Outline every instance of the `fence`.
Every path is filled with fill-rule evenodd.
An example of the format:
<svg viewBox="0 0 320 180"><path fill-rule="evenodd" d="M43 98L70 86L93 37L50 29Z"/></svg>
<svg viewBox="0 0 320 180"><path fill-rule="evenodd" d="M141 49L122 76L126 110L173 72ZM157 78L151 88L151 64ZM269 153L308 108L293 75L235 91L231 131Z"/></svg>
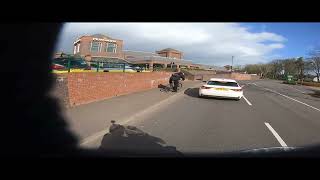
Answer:
<svg viewBox="0 0 320 180"><path fill-rule="evenodd" d="M143 67L135 66L126 62L116 62L96 61L91 61L87 63L83 60L75 60L71 58L64 58L66 59L58 60L54 61L53 69L53 73L60 73L81 72L142 72L142 71L146 72L147 71Z"/></svg>

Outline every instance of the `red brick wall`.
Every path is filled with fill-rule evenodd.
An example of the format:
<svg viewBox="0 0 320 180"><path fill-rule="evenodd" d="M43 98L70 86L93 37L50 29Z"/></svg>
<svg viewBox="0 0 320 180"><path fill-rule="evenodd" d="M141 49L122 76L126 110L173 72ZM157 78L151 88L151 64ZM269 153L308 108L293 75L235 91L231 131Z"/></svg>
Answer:
<svg viewBox="0 0 320 180"><path fill-rule="evenodd" d="M228 79L243 80L258 80L259 78L259 76L252 75L248 74L232 73L225 73L223 74L208 74L198 75L194 75L194 79L192 80L203 79L201 80L206 80L206 81L210 79L211 78L224 78Z"/></svg>
<svg viewBox="0 0 320 180"><path fill-rule="evenodd" d="M231 79L240 80L258 80L259 78L259 76L252 75L248 74L233 73L231 75Z"/></svg>
<svg viewBox="0 0 320 180"><path fill-rule="evenodd" d="M159 84L167 84L171 73L167 72L152 72L150 73L72 73L68 74L68 88L69 100L70 106L74 106L88 103L105 99L117 96L131 93L145 90L158 87Z"/></svg>

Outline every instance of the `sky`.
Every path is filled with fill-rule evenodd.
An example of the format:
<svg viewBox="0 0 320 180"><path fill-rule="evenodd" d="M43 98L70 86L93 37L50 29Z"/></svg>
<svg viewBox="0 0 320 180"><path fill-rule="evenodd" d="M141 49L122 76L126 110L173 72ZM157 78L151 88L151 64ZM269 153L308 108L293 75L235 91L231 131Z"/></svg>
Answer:
<svg viewBox="0 0 320 180"><path fill-rule="evenodd" d="M234 65L242 65L256 63L265 63L274 59L298 57L302 56L306 57L309 50L316 46L320 46L320 23L66 23L60 34L56 47L56 51L62 51L68 53L72 53L73 47L73 42L82 35L103 34L112 38L124 40L124 50L129 50L153 52L166 48L171 48L179 50L184 53L184 59L191 60L195 63L199 63L220 66L231 64L232 55L234 58Z"/></svg>

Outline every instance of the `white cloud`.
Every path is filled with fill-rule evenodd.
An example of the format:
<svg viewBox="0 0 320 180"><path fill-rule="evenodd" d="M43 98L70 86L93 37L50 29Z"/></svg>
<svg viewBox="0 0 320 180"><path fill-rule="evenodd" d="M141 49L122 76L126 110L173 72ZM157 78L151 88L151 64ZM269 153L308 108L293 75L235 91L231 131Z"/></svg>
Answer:
<svg viewBox="0 0 320 180"><path fill-rule="evenodd" d="M231 56L235 56L235 63L242 64L265 61L266 58L271 56L274 50L283 48L286 40L283 36L270 32L255 33L251 32L240 24L234 23L69 23L64 26L57 48L59 50L64 49L70 52L72 48L72 42L79 35L99 33L116 38L124 40L124 49L147 51L154 51L169 47L183 51L185 55L185 59L189 59L195 62L201 62L209 64L220 65L229 64Z"/></svg>

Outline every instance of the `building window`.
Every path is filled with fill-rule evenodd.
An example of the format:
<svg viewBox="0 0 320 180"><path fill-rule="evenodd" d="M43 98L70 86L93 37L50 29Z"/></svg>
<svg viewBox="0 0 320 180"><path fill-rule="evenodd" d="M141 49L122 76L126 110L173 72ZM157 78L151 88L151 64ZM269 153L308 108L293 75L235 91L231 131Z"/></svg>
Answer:
<svg viewBox="0 0 320 180"><path fill-rule="evenodd" d="M91 52L100 52L101 48L101 42L98 42L92 41L91 46Z"/></svg>
<svg viewBox="0 0 320 180"><path fill-rule="evenodd" d="M78 44L77 49L78 54L80 51L80 44Z"/></svg>
<svg viewBox="0 0 320 180"><path fill-rule="evenodd" d="M74 48L73 53L76 54L76 45L74 45Z"/></svg>
<svg viewBox="0 0 320 180"><path fill-rule="evenodd" d="M109 52L116 53L116 51L117 45L114 43L107 43L106 46L106 52Z"/></svg>

